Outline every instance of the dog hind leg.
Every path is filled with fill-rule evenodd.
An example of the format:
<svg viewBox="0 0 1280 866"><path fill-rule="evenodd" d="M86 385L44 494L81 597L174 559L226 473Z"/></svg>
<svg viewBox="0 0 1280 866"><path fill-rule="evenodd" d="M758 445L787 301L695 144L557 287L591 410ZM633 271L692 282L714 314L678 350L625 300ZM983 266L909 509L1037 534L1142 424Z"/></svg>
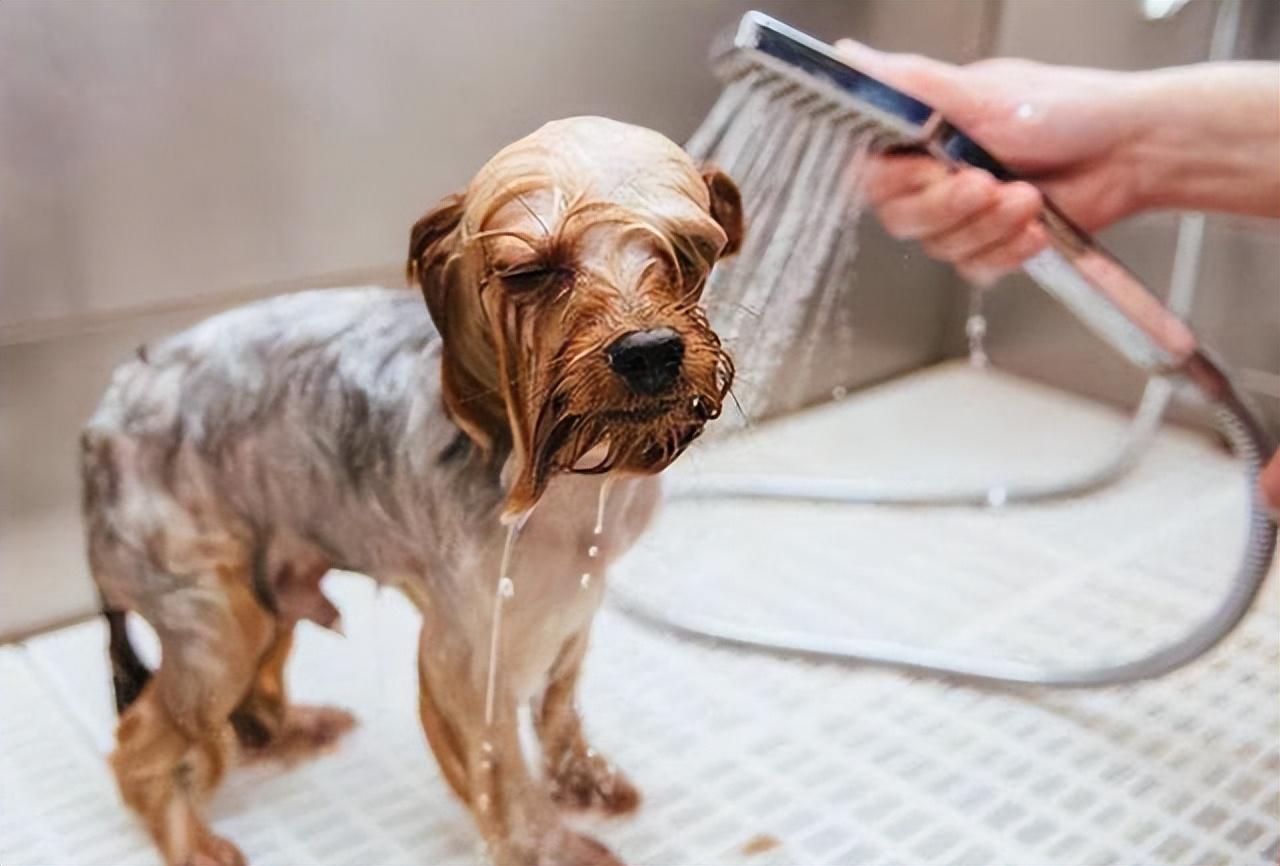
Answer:
<svg viewBox="0 0 1280 866"><path fill-rule="evenodd" d="M245 758L252 760L274 759L290 765L330 749L355 725L355 717L348 711L335 707L292 704L288 699L285 681L285 668L294 639L294 624L279 622L273 642L261 659L248 693L232 713L230 719Z"/></svg>
<svg viewBox="0 0 1280 866"><path fill-rule="evenodd" d="M109 657L112 673L112 683L117 715L121 714L136 700L151 677L151 672L137 655L127 631L125 610L109 607L104 598L101 603L101 612L108 625L109 639Z"/></svg>
<svg viewBox="0 0 1280 866"><path fill-rule="evenodd" d="M273 618L258 605L242 572L223 566L185 579L152 602L147 617L161 637L162 664L135 702L121 716L117 730L117 746L110 759L124 801L140 814L169 866L243 866L244 858L232 843L213 834L201 814L204 801L221 778L235 743L227 719L252 682L259 658L273 640Z"/></svg>

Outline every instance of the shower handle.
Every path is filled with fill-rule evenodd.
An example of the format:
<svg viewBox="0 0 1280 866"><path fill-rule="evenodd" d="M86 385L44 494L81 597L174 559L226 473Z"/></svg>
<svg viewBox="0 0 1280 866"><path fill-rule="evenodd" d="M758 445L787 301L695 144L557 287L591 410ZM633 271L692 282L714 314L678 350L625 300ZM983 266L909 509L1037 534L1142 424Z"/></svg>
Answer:
<svg viewBox="0 0 1280 866"><path fill-rule="evenodd" d="M1042 192L1043 208L1038 218L1049 239L1049 247L1022 263L1023 271L1092 330L1133 363L1155 374L1186 373L1190 361L1200 348L1193 332L1114 256L1075 223ZM984 170L1003 183L1022 179L936 112L922 125L923 140L914 146L953 168L968 166Z"/></svg>

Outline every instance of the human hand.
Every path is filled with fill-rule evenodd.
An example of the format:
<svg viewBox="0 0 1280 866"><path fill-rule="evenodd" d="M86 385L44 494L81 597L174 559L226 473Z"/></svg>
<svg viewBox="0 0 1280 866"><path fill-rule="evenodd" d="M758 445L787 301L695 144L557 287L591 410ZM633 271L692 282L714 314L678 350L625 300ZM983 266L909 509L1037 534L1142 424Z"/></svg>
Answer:
<svg viewBox="0 0 1280 866"><path fill-rule="evenodd" d="M885 155L871 159L865 189L887 231L898 238L918 240L931 256L952 263L969 279L986 284L1041 250L1049 239L1037 219L1042 207L1041 189L1086 230L1093 231L1137 210L1140 200L1133 144L1139 136L1130 75L1004 59L957 66L914 55L883 53L844 39L835 48L857 68L929 104L1029 182L1002 183L977 168L950 169L929 156Z"/></svg>

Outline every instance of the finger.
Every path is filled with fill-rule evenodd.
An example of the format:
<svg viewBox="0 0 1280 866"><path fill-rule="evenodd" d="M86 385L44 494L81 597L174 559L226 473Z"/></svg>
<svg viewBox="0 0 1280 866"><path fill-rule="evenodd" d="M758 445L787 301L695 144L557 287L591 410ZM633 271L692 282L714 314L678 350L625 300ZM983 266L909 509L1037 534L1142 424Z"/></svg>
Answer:
<svg viewBox="0 0 1280 866"><path fill-rule="evenodd" d="M879 155L868 161L863 187L868 200L873 206L878 206L892 199L916 192L949 176L950 170L935 158L923 155L903 155Z"/></svg>
<svg viewBox="0 0 1280 866"><path fill-rule="evenodd" d="M968 259L1003 239L1014 238L1035 221L1042 209L1041 193L1031 184L1017 182L999 185L994 203L968 220L947 231L922 238L922 247L930 256L943 261L956 262Z"/></svg>
<svg viewBox="0 0 1280 866"><path fill-rule="evenodd" d="M1037 222L1019 231L1015 236L999 240L978 251L972 256L960 262L959 267L967 274L992 278L1019 267L1025 260L1043 250L1048 245L1048 237L1043 227Z"/></svg>
<svg viewBox="0 0 1280 866"><path fill-rule="evenodd" d="M877 211L878 215L886 230L895 237L902 239L917 239L945 232L970 219L988 207L994 200L997 182L984 172L970 169L953 173L918 191L885 202Z"/></svg>

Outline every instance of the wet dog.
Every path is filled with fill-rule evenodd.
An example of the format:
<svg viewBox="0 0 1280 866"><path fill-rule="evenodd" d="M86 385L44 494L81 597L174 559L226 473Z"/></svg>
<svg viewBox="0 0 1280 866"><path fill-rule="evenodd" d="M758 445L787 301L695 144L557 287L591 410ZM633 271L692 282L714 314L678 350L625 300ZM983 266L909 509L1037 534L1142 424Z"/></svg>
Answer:
<svg viewBox="0 0 1280 866"><path fill-rule="evenodd" d="M720 172L701 169L676 145L655 132L599 118L575 118L550 124L493 156L461 195L450 197L412 227L408 271L426 299L385 288L318 291L280 297L226 313L147 349L119 369L81 441L90 569L103 597L120 719L111 761L124 801L141 815L168 863L230 866L244 861L234 844L213 834L201 814L202 802L234 754L300 756L333 743L354 721L344 710L290 704L283 676L296 622L305 618L330 626L337 616L318 584L329 568L357 570L404 591L423 614L419 654L421 722L447 782L469 808L496 863L616 863L604 846L563 826L561 807L635 808L638 792L585 738L575 703L575 685L608 565L634 541L658 504L656 474L673 461L721 410L733 369L698 301L714 261L738 249L743 231L736 186ZM128 609L143 615L159 635L163 660L153 677L130 647L123 622ZM520 753L517 714L531 706L544 767L531 770Z"/></svg>

